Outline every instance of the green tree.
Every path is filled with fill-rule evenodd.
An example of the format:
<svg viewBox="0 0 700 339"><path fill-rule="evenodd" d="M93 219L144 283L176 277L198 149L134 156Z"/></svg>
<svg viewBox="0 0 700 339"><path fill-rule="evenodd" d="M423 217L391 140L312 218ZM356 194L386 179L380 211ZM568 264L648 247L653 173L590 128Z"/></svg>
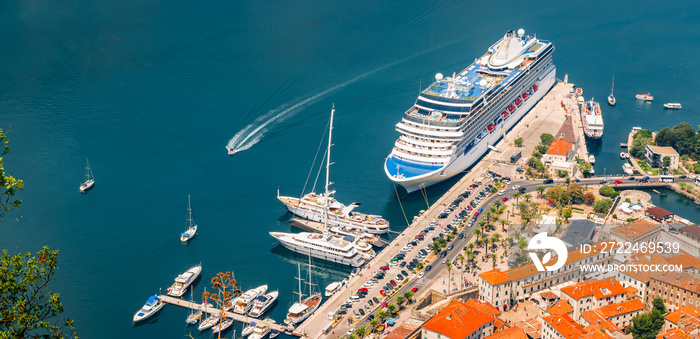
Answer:
<svg viewBox="0 0 700 339"><path fill-rule="evenodd" d="M615 192L614 188L610 186L604 186L599 189L599 193L603 196L608 197L612 196Z"/></svg>
<svg viewBox="0 0 700 339"><path fill-rule="evenodd" d="M670 167L671 163L671 158L668 156L664 156L662 159L661 167L664 172Z"/></svg>
<svg viewBox="0 0 700 339"><path fill-rule="evenodd" d="M592 166L591 164L586 162L587 163L582 163L578 165L579 170L586 176L591 174Z"/></svg>
<svg viewBox="0 0 700 339"><path fill-rule="evenodd" d="M389 304L388 304L387 308L386 308L390 315L394 315L397 314L398 310L398 308L396 304L391 303Z"/></svg>
<svg viewBox="0 0 700 339"><path fill-rule="evenodd" d="M0 144L2 148L0 152L0 207L0 221L3 219L5 214L11 210L20 206L21 204L21 200L15 199L14 197L18 190L23 190L23 181L12 176L12 174L7 174L4 169L3 156L10 153L9 141L5 140L7 136L5 132L0 128Z"/></svg>
<svg viewBox="0 0 700 339"><path fill-rule="evenodd" d="M536 187L536 191L538 192L540 198L544 197L543 196L544 191L545 193L546 187L543 185L539 185Z"/></svg>
<svg viewBox="0 0 700 339"><path fill-rule="evenodd" d="M675 140L675 136L673 130L667 127L664 127L657 133L654 139L655 144L658 146L672 146Z"/></svg>
<svg viewBox="0 0 700 339"><path fill-rule="evenodd" d="M568 197L568 201L572 203L576 203L580 201L583 201L583 197L586 191L586 188L579 184L574 182L575 183L569 183L566 190L567 192Z"/></svg>
<svg viewBox="0 0 700 339"><path fill-rule="evenodd" d="M10 255L4 249L0 263L0 338L77 338L72 320L62 318L61 314L64 310L58 294L47 290L47 286L58 268L57 258L59 251L52 251L46 246L38 252L36 257L32 257L30 253Z"/></svg>
<svg viewBox="0 0 700 339"><path fill-rule="evenodd" d="M600 213L607 213L610 209L612 206L613 201L609 198L605 198L596 202L593 206L595 212Z"/></svg>
<svg viewBox="0 0 700 339"><path fill-rule="evenodd" d="M627 328L625 333L632 334L634 339L655 339L657 334L664 324L665 320L662 314L657 308L648 313L643 313L639 314L632 319L633 325Z"/></svg>
<svg viewBox="0 0 700 339"><path fill-rule="evenodd" d="M370 320L369 324L372 329L372 332L374 332L381 326L381 322L375 317L374 319Z"/></svg>
<svg viewBox="0 0 700 339"><path fill-rule="evenodd" d="M652 304L654 309L655 309L659 310L662 314L666 314L667 313L667 309L662 299L658 296L656 296L653 300Z"/></svg>
<svg viewBox="0 0 700 339"><path fill-rule="evenodd" d="M693 172L697 174L700 173L700 163L696 163L693 167Z"/></svg>
<svg viewBox="0 0 700 339"><path fill-rule="evenodd" d="M514 140L514 145L517 147L522 147L523 145L523 138L521 137L519 137Z"/></svg>
<svg viewBox="0 0 700 339"><path fill-rule="evenodd" d="M538 168L538 164L541 164L541 160L535 157L530 157L526 162L529 167L534 168Z"/></svg>
<svg viewBox="0 0 700 339"><path fill-rule="evenodd" d="M397 295L395 299L395 300L398 305L402 305L405 301L404 297L401 295Z"/></svg>
<svg viewBox="0 0 700 339"><path fill-rule="evenodd" d="M565 208L563 212L563 216L568 223L569 218L571 218L572 214L572 209L570 208Z"/></svg>
<svg viewBox="0 0 700 339"><path fill-rule="evenodd" d="M645 154L645 149L646 145L653 145L654 143L651 137L640 137L634 139L632 144L630 148L630 155L631 155L636 158L643 158Z"/></svg>
<svg viewBox="0 0 700 339"><path fill-rule="evenodd" d="M420 262L416 264L416 268L419 270L422 270L424 268L424 264L421 262Z"/></svg>
<svg viewBox="0 0 700 339"><path fill-rule="evenodd" d="M541 143L546 146L549 147L554 140L554 137L550 134L548 133L544 133L540 135L540 137Z"/></svg>
<svg viewBox="0 0 700 339"><path fill-rule="evenodd" d="M365 326L361 326L357 327L354 334L356 335L358 339L362 339L367 337L370 333L369 329Z"/></svg>
<svg viewBox="0 0 700 339"><path fill-rule="evenodd" d="M408 304L410 304L412 300L414 293L410 291L408 291L404 293L403 296L407 303Z"/></svg>
<svg viewBox="0 0 700 339"><path fill-rule="evenodd" d="M651 130L647 129L643 129L638 131L634 134L633 139L637 139L638 137L651 138L652 138L652 134Z"/></svg>
<svg viewBox="0 0 700 339"><path fill-rule="evenodd" d="M381 322L379 323L383 323L391 316L388 312L383 310L380 310L376 312L375 317Z"/></svg>
<svg viewBox="0 0 700 339"><path fill-rule="evenodd" d="M596 198L594 194L590 192L586 192L583 197L583 202L586 204L590 205L594 203Z"/></svg>
<svg viewBox="0 0 700 339"><path fill-rule="evenodd" d="M674 138L672 146L677 150L679 154L686 154L692 151L693 147L693 144L696 139L696 132L693 126L686 122L683 122L673 127L673 134Z"/></svg>
<svg viewBox="0 0 700 339"><path fill-rule="evenodd" d="M524 249L526 248L528 244L526 240L524 238L520 238L518 241L518 246L520 249Z"/></svg>

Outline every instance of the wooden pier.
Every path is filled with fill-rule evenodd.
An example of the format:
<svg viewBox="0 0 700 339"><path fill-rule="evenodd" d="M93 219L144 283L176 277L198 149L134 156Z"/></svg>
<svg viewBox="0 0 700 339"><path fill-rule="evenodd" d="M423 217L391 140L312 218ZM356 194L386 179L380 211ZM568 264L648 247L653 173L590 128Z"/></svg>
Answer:
<svg viewBox="0 0 700 339"><path fill-rule="evenodd" d="M262 322L266 324L272 329L282 332L287 331L294 332L294 328L284 325L275 323L274 321L268 318L262 319L250 317L236 313L230 312L226 312L225 317L230 317L239 322L244 323L249 323L253 321L260 324ZM221 311L213 307L206 307L202 304L193 303L189 301L164 295L159 296L163 302L173 305L191 309L200 310L200 311L215 315L220 315Z"/></svg>

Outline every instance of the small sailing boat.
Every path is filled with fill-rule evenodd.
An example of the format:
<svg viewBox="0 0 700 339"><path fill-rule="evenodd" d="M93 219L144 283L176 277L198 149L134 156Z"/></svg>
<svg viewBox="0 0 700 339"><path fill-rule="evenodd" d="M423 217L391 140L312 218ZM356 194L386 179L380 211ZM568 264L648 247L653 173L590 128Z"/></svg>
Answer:
<svg viewBox="0 0 700 339"><path fill-rule="evenodd" d="M181 234L180 239L182 242L186 242L193 238L196 234L198 227L192 213L190 195L188 195L188 200L187 219L186 219L188 226L187 230Z"/></svg>
<svg viewBox="0 0 700 339"><path fill-rule="evenodd" d="M191 325L195 324L201 319L202 313L201 311L196 309L192 308L193 298L194 291L192 292L190 296L190 303L188 307L188 316L186 319L186 324Z"/></svg>
<svg viewBox="0 0 700 339"><path fill-rule="evenodd" d="M613 94L614 88L614 75L613 75L611 91L611 93L608 98L608 102L610 106L615 106L616 104L616 100Z"/></svg>
<svg viewBox="0 0 700 339"><path fill-rule="evenodd" d="M93 187L95 182L94 177L91 170L88 159L86 157L86 165L85 170L86 168L85 181L81 183L79 188L81 192L85 192Z"/></svg>

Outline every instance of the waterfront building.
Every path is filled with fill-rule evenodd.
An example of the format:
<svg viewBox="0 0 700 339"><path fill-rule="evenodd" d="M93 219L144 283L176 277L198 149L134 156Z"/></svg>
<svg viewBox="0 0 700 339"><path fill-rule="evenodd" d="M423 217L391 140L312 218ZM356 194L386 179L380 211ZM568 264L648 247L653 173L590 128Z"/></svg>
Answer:
<svg viewBox="0 0 700 339"><path fill-rule="evenodd" d="M561 298L569 302L573 309L573 314L572 318L578 321L581 315L584 311L589 311L606 305L623 302L627 299L627 289L620 283L613 279L608 280L590 280L577 283L561 288L562 293Z"/></svg>
<svg viewBox="0 0 700 339"><path fill-rule="evenodd" d="M468 306L461 301L455 300L426 322L421 329L421 339L476 339L491 335L494 330L494 322L495 318L485 313Z"/></svg>
<svg viewBox="0 0 700 339"><path fill-rule="evenodd" d="M637 221L626 225L614 228L611 231L611 239L623 243L641 244L642 243L657 243L660 239L660 233L662 232L662 228L659 224L654 224L644 221Z"/></svg>
<svg viewBox="0 0 700 339"><path fill-rule="evenodd" d="M658 222L663 222L674 219L673 218L674 214L662 208L658 207L651 207L645 211L645 215Z"/></svg>
<svg viewBox="0 0 700 339"><path fill-rule="evenodd" d="M678 229L677 231L667 232L662 232L660 242L665 243L677 243L680 249L695 257L700 257L700 236L700 228L696 225L689 225ZM700 271L696 272L700 274Z"/></svg>
<svg viewBox="0 0 700 339"><path fill-rule="evenodd" d="M669 168L672 169L677 169L679 165L679 161L680 157L676 150L671 147L666 147L658 146L646 145L645 150L645 156L647 160L651 165L656 167L660 167L663 161L663 158L668 156L671 161Z"/></svg>
<svg viewBox="0 0 700 339"><path fill-rule="evenodd" d="M520 300L524 300L533 294L549 287L569 281L581 281L588 273L581 270L581 265L607 265L612 263L612 252L603 252L604 247L601 243L591 245L590 251L586 251L576 248L568 252L567 260L564 266L555 271L539 272L534 264L527 264L520 267L504 271L496 269L481 273L479 277L479 297L481 301L487 302L499 309L506 310L516 302ZM615 243L608 241L608 247Z"/></svg>
<svg viewBox="0 0 700 339"><path fill-rule="evenodd" d="M561 140L556 140L551 143L545 155L543 155L542 159L545 165L551 164L555 162L565 162L571 160L574 156L573 143L567 141Z"/></svg>
<svg viewBox="0 0 700 339"><path fill-rule="evenodd" d="M603 323L607 324L606 327L610 333L619 332L623 333L625 328L631 325L633 317L644 311L645 307L644 303L639 299L633 299L627 301L606 305L593 310L583 312L579 320L584 326L593 325L600 328ZM610 327L611 323L614 327ZM603 322L604 320L608 322Z"/></svg>
<svg viewBox="0 0 700 339"><path fill-rule="evenodd" d="M542 318L542 338L545 339L601 339L612 338L611 336L600 331L597 327L591 326L584 328L575 322L572 318L565 314L560 316L547 316Z"/></svg>

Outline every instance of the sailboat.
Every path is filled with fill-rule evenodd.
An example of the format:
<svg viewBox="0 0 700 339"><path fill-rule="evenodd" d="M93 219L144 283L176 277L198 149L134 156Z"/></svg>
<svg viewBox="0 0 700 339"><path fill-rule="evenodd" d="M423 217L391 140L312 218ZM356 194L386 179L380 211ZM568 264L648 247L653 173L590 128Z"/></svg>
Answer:
<svg viewBox="0 0 700 339"><path fill-rule="evenodd" d="M190 302L188 308L188 316L186 319L186 324L191 325L195 324L201 319L202 313L201 311L196 309L192 308L194 290L190 295Z"/></svg>
<svg viewBox="0 0 700 339"><path fill-rule="evenodd" d="M181 234L180 239L182 242L186 242L193 238L196 234L197 230L197 225L194 219L191 207L190 195L188 195L188 200L187 219L186 219L188 226L187 230Z"/></svg>
<svg viewBox="0 0 700 339"><path fill-rule="evenodd" d="M94 177L91 170L88 159L86 157L86 165L85 170L86 168L85 181L81 183L79 188L81 192L85 192L93 187L95 182Z"/></svg>
<svg viewBox="0 0 700 339"><path fill-rule="evenodd" d="M611 93L607 99L610 106L615 106L616 104L616 100L613 94L614 88L614 75L613 75L611 91Z"/></svg>
<svg viewBox="0 0 700 339"><path fill-rule="evenodd" d="M299 296L299 301L293 304L290 308L284 322L289 325L293 326L304 321L306 319L319 307L322 298L320 293L313 293L313 284L311 282L311 273L312 269L311 260L311 256L309 256L308 272L309 276L306 283L309 287L309 297L302 300L304 295L302 291L301 284L302 279L301 277L300 264L298 264L298 273L299 277L295 278L299 281L299 292L293 292Z"/></svg>
<svg viewBox="0 0 700 339"><path fill-rule="evenodd" d="M330 126L328 137L329 141L326 153L326 191L322 194L312 192L307 194L300 198L285 196L280 196L278 191L277 198L284 204L288 211L300 217L314 221L321 222L327 219L328 223L331 227L336 226L342 226L350 229L354 229L375 234L381 234L389 232L389 224L387 220L378 215L371 215L352 211L361 204L353 203L347 206L333 198L334 191L329 191L328 187L332 132L333 128L333 116L335 111L334 107L331 112Z"/></svg>

